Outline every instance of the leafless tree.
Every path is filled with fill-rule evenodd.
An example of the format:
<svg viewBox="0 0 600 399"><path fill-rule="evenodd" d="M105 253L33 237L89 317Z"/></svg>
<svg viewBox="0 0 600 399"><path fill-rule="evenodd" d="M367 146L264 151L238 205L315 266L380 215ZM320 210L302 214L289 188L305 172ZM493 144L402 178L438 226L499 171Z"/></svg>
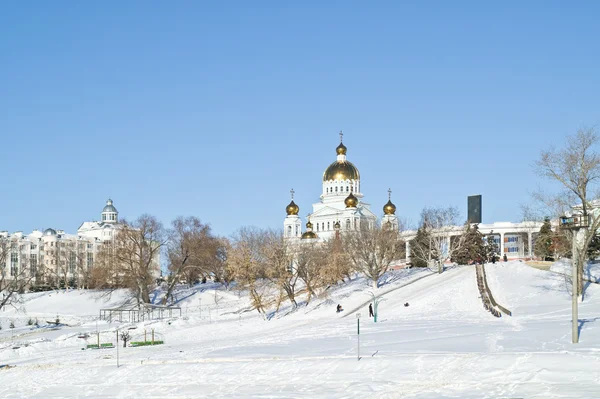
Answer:
<svg viewBox="0 0 600 399"><path fill-rule="evenodd" d="M325 284L330 285L336 284L341 281L343 282L346 278L350 279L353 271L352 264L349 257L344 248L343 241L343 236L339 237L335 237L323 243L322 247L325 254L325 261L321 271L322 278Z"/></svg>
<svg viewBox="0 0 600 399"><path fill-rule="evenodd" d="M7 306L11 306L15 307L22 302L21 295L34 278L28 267L28 260L20 254L17 241L8 237L0 236L0 292L2 296L0 299L0 310Z"/></svg>
<svg viewBox="0 0 600 399"><path fill-rule="evenodd" d="M304 289L307 294L307 304L310 303L311 299L318 294L319 290L323 287L324 283L323 274L323 269L327 263L327 254L324 248L321 244L312 242L313 243L302 243L296 248L294 260L294 264L298 277L304 284Z"/></svg>
<svg viewBox="0 0 600 399"><path fill-rule="evenodd" d="M297 286L299 278L297 270L293 265L294 251L288 244L283 235L283 232L271 230L266 230L264 233L264 241L261 247L262 257L266 263L266 275L278 289L280 293L277 297L276 304L279 310L282 299L287 297L291 303L293 307L297 307L296 295Z"/></svg>
<svg viewBox="0 0 600 399"><path fill-rule="evenodd" d="M411 248L411 257L425 262L431 267L437 269L438 273L442 273L444 262L453 258L454 253L458 252L465 243L464 234L456 234L457 230L458 220L460 213L456 207L440 207L436 208L424 208L421 213L421 227L425 232L429 242L422 245L415 243Z"/></svg>
<svg viewBox="0 0 600 399"><path fill-rule="evenodd" d="M160 268L158 262L160 251L167 241L164 226L153 216L144 214L131 223L123 219L112 242L105 243L109 272L109 276L131 290L139 304L150 303L150 292Z"/></svg>
<svg viewBox="0 0 600 399"><path fill-rule="evenodd" d="M169 237L169 242L167 246L168 268L171 273L169 283L163 301L166 305L168 299L172 293L175 285L185 278L188 283L192 283L200 276L206 277L208 273L206 265L212 262L214 257L216 257L216 238L212 236L210 226L201 222L197 217L180 217L172 221L172 226L168 233Z"/></svg>
<svg viewBox="0 0 600 399"><path fill-rule="evenodd" d="M359 230L345 233L343 239L344 249L354 268L358 271L364 273L366 277L372 280L373 288L377 289L379 279L388 271L391 264L395 261L405 258L404 243L400 238L399 231L375 225L371 229L367 226L362 226Z"/></svg>
<svg viewBox="0 0 600 399"><path fill-rule="evenodd" d="M576 234L571 234L571 242L576 238L575 253L571 254L578 267L578 295L581 296L583 291L583 270L589 245L600 225L599 183L600 179L600 156L596 151L599 138L595 128L583 128L578 130L576 134L568 137L566 147L558 150L553 148L541 152L540 157L535 164L536 172L542 177L557 183L560 188L557 192L549 194L541 192L534 193L534 197L543 204L556 216L568 214L576 214L587 216L589 221L589 228L580 229Z"/></svg>
<svg viewBox="0 0 600 399"><path fill-rule="evenodd" d="M265 235L264 231L257 229L244 227L237 231L232 238L232 244L227 259L227 266L236 283L236 288L242 290L247 290L250 296L252 305L259 313L266 317L266 309L270 292L270 282L266 278L268 274L267 265L262 248L265 244Z"/></svg>

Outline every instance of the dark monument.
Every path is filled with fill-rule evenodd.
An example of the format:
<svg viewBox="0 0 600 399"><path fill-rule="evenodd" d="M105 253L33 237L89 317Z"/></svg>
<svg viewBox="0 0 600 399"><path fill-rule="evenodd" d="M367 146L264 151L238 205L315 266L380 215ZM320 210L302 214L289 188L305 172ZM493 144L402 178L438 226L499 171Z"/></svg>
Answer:
<svg viewBox="0 0 600 399"><path fill-rule="evenodd" d="M482 219L482 195L475 195L473 196L468 196L468 223L481 223Z"/></svg>

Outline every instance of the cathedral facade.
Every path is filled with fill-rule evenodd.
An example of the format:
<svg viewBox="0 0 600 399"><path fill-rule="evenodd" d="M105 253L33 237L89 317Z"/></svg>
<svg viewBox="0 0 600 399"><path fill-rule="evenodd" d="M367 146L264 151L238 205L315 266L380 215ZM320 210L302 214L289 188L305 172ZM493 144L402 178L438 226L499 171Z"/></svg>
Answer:
<svg viewBox="0 0 600 399"><path fill-rule="evenodd" d="M381 219L372 211L369 203L363 201L364 196L361 190L361 182L359 170L354 164L347 159L347 148L342 141L343 134L340 132L340 143L336 149L336 160L325 169L322 179L322 191L319 202L312 204L312 212L307 216L306 229L302 231L302 222L299 216L299 207L294 201L294 190L291 191L292 200L286 208L287 215L284 221L284 236L290 240L325 241L345 231L353 231L366 227L371 228L380 222L398 231L398 220L395 214L396 208L389 197L387 202L383 207L383 215ZM392 192L388 190L390 197Z"/></svg>

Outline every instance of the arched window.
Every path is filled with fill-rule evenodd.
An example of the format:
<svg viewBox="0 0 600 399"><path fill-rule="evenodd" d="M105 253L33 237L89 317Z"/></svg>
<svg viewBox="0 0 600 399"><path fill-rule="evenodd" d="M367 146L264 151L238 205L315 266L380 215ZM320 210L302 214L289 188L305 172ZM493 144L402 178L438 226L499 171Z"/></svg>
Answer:
<svg viewBox="0 0 600 399"><path fill-rule="evenodd" d="M346 192L349 192L349 186L346 186Z"/></svg>
<svg viewBox="0 0 600 399"><path fill-rule="evenodd" d="M105 221L106 219L106 215L103 214L102 217L102 221Z"/></svg>
<svg viewBox="0 0 600 399"><path fill-rule="evenodd" d="M288 234L286 235L291 236L292 234L292 226L288 226Z"/></svg>
<svg viewBox="0 0 600 399"><path fill-rule="evenodd" d="M351 226L351 224L350 219L347 219L346 222L346 230L350 230Z"/></svg>
<svg viewBox="0 0 600 399"><path fill-rule="evenodd" d="M327 222L327 230L330 230L330 222Z"/></svg>
<svg viewBox="0 0 600 399"><path fill-rule="evenodd" d="M316 227L316 231L319 232L319 226L317 222Z"/></svg>
<svg viewBox="0 0 600 399"><path fill-rule="evenodd" d="M335 188L335 192L338 192L338 188L337 185Z"/></svg>
<svg viewBox="0 0 600 399"><path fill-rule="evenodd" d="M325 224L326 223L322 222L322 230L325 231Z"/></svg>

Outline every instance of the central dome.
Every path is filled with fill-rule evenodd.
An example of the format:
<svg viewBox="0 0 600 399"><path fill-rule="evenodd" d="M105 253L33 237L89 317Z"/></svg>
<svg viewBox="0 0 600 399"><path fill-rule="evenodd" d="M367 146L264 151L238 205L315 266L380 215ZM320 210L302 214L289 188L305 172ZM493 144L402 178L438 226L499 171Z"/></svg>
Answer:
<svg viewBox="0 0 600 399"><path fill-rule="evenodd" d="M334 161L325 171L323 177L323 181L337 180L341 181L348 180L359 180L360 178L359 172L355 165L348 161Z"/></svg>

